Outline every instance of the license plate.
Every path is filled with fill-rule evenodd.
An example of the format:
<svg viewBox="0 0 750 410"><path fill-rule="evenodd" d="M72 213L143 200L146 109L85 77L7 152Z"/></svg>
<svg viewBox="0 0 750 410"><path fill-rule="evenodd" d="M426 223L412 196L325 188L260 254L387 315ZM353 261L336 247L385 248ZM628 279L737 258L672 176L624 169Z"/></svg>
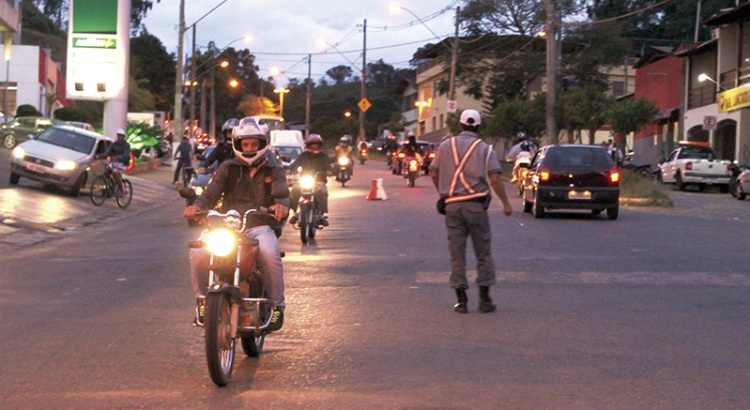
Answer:
<svg viewBox="0 0 750 410"><path fill-rule="evenodd" d="M30 163L26 165L26 168L31 171L33 171L39 173L44 173L46 172L46 168L40 165L32 163Z"/></svg>
<svg viewBox="0 0 750 410"><path fill-rule="evenodd" d="M592 195L590 191L581 191L583 192L575 191L569 191L568 195L568 199L575 200L591 200Z"/></svg>

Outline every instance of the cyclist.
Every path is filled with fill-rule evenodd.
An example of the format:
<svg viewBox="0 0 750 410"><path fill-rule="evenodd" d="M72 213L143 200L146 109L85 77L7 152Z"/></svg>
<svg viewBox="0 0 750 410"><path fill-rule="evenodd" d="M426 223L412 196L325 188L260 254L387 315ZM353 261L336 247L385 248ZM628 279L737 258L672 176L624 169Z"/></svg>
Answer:
<svg viewBox="0 0 750 410"><path fill-rule="evenodd" d="M118 139L108 147L103 156L113 158L110 164L113 171L113 175L118 185L119 189L115 196L122 197L125 193L125 188L123 182L122 175L130 164L130 147L126 139L126 133L124 129L118 129L116 133Z"/></svg>

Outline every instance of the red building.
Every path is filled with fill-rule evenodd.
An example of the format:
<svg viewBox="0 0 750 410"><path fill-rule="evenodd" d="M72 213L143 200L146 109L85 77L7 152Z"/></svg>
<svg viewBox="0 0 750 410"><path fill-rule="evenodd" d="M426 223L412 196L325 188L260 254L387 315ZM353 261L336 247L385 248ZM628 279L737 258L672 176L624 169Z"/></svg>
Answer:
<svg viewBox="0 0 750 410"><path fill-rule="evenodd" d="M684 45L675 47L650 47L636 65L636 84L634 96L636 99L645 98L655 103L659 111L659 115L653 122L642 127L634 136L633 145L634 154L633 161L635 165L649 164L655 164L664 156L668 155L673 149L678 138L681 101L682 101L683 59L675 54L684 50Z"/></svg>

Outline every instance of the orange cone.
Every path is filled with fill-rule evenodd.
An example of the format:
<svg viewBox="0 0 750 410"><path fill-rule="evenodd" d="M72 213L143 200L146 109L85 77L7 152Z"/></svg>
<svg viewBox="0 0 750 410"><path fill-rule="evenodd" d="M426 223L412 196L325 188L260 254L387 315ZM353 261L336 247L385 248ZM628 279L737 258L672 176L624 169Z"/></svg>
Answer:
<svg viewBox="0 0 750 410"><path fill-rule="evenodd" d="M382 182L383 182L382 178L372 179L372 187L366 199L369 200L387 200L387 195L384 190Z"/></svg>

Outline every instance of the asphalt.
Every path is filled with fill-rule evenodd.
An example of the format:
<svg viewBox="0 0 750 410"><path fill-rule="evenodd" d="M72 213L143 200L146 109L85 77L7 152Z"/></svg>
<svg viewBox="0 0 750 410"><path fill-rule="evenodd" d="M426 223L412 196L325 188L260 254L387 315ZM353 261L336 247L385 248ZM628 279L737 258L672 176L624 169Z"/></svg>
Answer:
<svg viewBox="0 0 750 410"><path fill-rule="evenodd" d="M51 240L59 236L82 231L88 226L114 219L136 215L171 201L181 200L172 182L173 171L171 166L164 165L151 170L125 176L133 184L133 198L131 204L125 209L120 209L113 199L108 199L102 206L93 206L86 191L82 192L79 197L71 197L65 192L59 191L22 179L19 185L0 189L0 249L8 247L24 247Z"/></svg>

